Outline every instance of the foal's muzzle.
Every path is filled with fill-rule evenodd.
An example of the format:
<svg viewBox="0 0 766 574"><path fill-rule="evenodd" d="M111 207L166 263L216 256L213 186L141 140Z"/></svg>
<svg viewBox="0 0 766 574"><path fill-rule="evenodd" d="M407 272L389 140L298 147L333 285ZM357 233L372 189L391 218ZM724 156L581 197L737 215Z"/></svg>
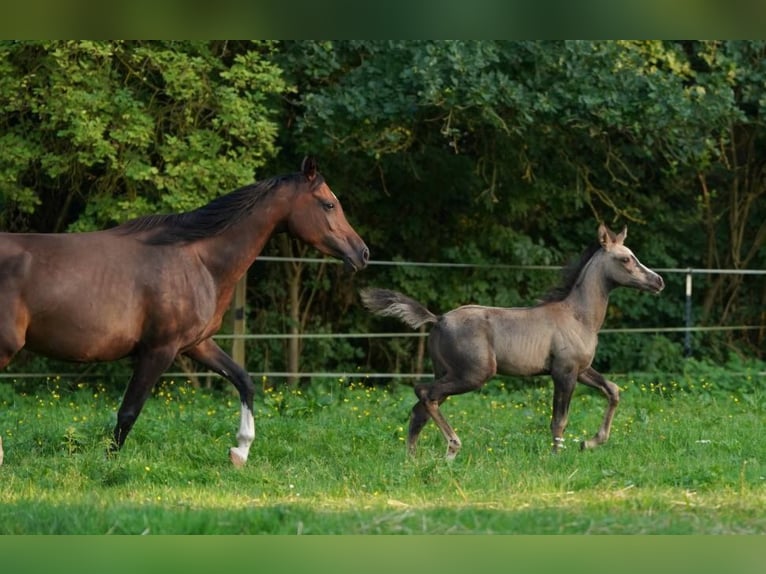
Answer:
<svg viewBox="0 0 766 574"><path fill-rule="evenodd" d="M661 292L665 287L665 283L663 279L660 275L656 273L650 272L649 281L646 287L647 290L653 293L657 294Z"/></svg>

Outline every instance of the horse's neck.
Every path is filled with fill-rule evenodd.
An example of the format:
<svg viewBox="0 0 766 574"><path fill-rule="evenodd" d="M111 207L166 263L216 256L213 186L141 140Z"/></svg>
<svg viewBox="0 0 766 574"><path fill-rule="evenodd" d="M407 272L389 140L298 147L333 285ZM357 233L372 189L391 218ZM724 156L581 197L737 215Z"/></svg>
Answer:
<svg viewBox="0 0 766 574"><path fill-rule="evenodd" d="M199 253L206 266L217 282L232 285L241 278L262 251L269 239L286 220L289 212L289 201L286 196L276 190L265 198L245 217L222 233L201 243L199 247Z"/></svg>
<svg viewBox="0 0 766 574"><path fill-rule="evenodd" d="M582 322L587 324L594 332L599 330L605 319L609 298L610 286L604 275L602 260L597 255L586 265L567 299Z"/></svg>

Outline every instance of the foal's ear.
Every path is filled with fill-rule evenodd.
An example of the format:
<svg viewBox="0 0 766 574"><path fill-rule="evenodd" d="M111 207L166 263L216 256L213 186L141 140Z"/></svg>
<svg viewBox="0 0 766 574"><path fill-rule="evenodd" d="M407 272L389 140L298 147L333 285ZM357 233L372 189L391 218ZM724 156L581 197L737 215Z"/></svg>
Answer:
<svg viewBox="0 0 766 574"><path fill-rule="evenodd" d="M616 239L615 235L604 223L600 223L598 230L598 240L601 246L605 249L609 249Z"/></svg>
<svg viewBox="0 0 766 574"><path fill-rule="evenodd" d="M608 250L612 245L622 245L627 235L627 226L624 226L623 230L618 234L616 234L612 231L603 223L601 223L598 230L598 236L599 242L603 248Z"/></svg>
<svg viewBox="0 0 766 574"><path fill-rule="evenodd" d="M616 243L621 244L623 244L625 239L627 238L627 225L625 225L622 231L617 235L615 239Z"/></svg>
<svg viewBox="0 0 766 574"><path fill-rule="evenodd" d="M303 160L301 166L301 171L306 177L310 182L314 180L316 176L317 172L317 164L315 158L311 156L306 156Z"/></svg>

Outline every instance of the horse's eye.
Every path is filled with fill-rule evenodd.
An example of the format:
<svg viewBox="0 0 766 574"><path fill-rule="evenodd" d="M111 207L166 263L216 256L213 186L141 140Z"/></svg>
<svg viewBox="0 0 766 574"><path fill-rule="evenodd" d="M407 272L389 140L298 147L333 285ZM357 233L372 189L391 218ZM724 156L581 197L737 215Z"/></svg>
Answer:
<svg viewBox="0 0 766 574"><path fill-rule="evenodd" d="M630 257L626 256L624 256L620 258L620 261L624 264L628 264L630 261Z"/></svg>
<svg viewBox="0 0 766 574"><path fill-rule="evenodd" d="M333 202L323 202L322 205L324 209L328 211L334 209L335 205Z"/></svg>

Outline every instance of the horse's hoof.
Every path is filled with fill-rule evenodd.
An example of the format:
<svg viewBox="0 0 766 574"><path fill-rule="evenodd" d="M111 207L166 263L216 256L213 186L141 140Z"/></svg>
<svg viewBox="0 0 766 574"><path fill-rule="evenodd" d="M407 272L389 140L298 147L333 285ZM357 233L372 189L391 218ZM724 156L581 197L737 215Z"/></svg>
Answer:
<svg viewBox="0 0 766 574"><path fill-rule="evenodd" d="M242 456L238 451L237 447L231 447L229 457L231 462L235 467L240 468L246 464L247 458Z"/></svg>

